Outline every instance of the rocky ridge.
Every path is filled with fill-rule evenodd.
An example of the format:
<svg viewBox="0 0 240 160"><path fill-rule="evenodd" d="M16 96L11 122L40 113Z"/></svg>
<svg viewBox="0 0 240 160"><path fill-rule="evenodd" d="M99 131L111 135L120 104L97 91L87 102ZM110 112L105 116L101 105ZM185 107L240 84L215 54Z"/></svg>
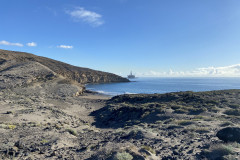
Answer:
<svg viewBox="0 0 240 160"><path fill-rule="evenodd" d="M129 80L127 79L111 73L103 72L90 69L86 68L78 67L58 61L51 59L34 55L32 54L21 52L2 50L0 50L0 66L1 64L0 71L5 70L17 65L25 63L33 62L37 62L42 65L49 68L51 70L57 74L62 76L70 80L72 80L82 84L91 83L100 83L121 82L129 82Z"/></svg>

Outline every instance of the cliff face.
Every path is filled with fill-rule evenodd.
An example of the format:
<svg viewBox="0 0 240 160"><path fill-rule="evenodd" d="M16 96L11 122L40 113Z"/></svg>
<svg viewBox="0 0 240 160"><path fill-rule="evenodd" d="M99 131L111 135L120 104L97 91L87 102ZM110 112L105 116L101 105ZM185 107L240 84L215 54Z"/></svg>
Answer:
<svg viewBox="0 0 240 160"><path fill-rule="evenodd" d="M111 73L103 72L90 69L86 68L78 67L64 63L62 62L47 58L38 56L32 54L21 52L2 50L0 50L0 66L1 64L0 70L2 70L6 68L13 67L10 65L13 65L30 62L37 62L47 67L55 73L64 77L82 84L91 83L101 83L120 82L129 82L129 80L127 79ZM7 65L3 66L5 65L3 64L9 64Z"/></svg>

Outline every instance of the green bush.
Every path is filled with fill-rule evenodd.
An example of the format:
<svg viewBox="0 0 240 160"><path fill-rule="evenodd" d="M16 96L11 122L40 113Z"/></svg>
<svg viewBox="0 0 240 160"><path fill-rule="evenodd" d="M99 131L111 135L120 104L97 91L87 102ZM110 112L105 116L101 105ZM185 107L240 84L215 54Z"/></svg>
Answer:
<svg viewBox="0 0 240 160"><path fill-rule="evenodd" d="M211 159L224 159L224 157L231 155L235 155L235 153L232 146L228 144L220 144L222 145L217 144L219 145L215 145L211 147L210 148L210 149L207 154L209 155L207 156Z"/></svg>
<svg viewBox="0 0 240 160"><path fill-rule="evenodd" d="M130 154L126 152L120 152L122 153L118 152L114 157L114 160L132 160L133 158L134 157Z"/></svg>
<svg viewBox="0 0 240 160"><path fill-rule="evenodd" d="M8 125L8 127L6 128L11 129L15 129L16 127L16 125Z"/></svg>

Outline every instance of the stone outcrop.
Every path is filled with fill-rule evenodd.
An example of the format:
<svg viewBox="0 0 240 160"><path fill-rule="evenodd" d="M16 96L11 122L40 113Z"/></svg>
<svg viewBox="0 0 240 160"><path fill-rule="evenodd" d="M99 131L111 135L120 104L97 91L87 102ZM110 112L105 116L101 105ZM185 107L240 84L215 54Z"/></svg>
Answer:
<svg viewBox="0 0 240 160"><path fill-rule="evenodd" d="M240 128L236 127L229 127L222 129L219 131L218 131L216 136L221 140L223 140L225 142L236 142L240 143Z"/></svg>

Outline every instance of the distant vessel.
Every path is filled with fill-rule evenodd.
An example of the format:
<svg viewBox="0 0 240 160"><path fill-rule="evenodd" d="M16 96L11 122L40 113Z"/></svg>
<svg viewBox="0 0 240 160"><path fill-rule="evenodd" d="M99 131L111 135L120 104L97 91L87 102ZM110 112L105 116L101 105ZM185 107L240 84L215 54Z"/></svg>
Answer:
<svg viewBox="0 0 240 160"><path fill-rule="evenodd" d="M131 79L136 78L135 75L132 74L132 72L131 70L130 75L128 75L128 78Z"/></svg>

